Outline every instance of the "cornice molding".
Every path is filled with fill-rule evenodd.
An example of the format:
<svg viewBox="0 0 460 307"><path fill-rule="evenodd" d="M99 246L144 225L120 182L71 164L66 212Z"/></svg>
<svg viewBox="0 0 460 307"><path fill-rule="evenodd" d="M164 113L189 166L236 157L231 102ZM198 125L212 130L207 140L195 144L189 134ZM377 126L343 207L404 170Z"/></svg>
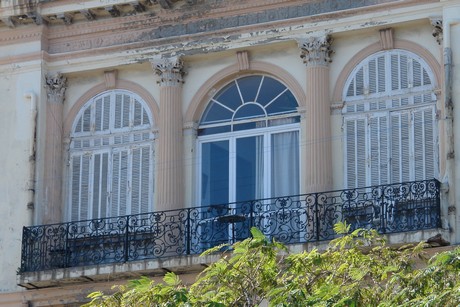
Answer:
<svg viewBox="0 0 460 307"><path fill-rule="evenodd" d="M43 26L38 27L28 27L13 29L6 31L0 32L0 45L5 44L10 44L26 42L40 40L44 37L46 37L47 29Z"/></svg>
<svg viewBox="0 0 460 307"><path fill-rule="evenodd" d="M199 3L193 9L163 10L160 14L153 16L149 14L139 14L128 16L76 23L71 25L49 26L47 36L49 40L49 54L65 53L116 46L130 48L132 44L137 44L145 42L158 42L162 40L171 40L186 36L203 35L208 36L211 32L216 40L229 34L233 34L250 29L267 31L267 24L272 25L268 28L287 26L304 22L326 21L335 18L339 15L343 18L354 15L358 9L360 14L388 8L394 8L429 2L429 0L409 0L402 3L395 0L387 0L383 3L377 4L370 0L366 0L350 8L343 5L333 5L333 0L326 1L324 5L319 6L316 2L307 2L299 0L258 0L253 1L239 1L226 6L220 5L208 6Z"/></svg>

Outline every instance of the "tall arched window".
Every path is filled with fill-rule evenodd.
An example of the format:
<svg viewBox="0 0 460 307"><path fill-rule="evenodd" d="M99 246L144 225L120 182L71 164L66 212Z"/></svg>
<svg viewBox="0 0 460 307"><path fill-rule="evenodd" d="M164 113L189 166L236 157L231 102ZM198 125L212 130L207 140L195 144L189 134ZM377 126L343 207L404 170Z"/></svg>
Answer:
<svg viewBox="0 0 460 307"><path fill-rule="evenodd" d="M204 112L199 127L199 144L201 164L200 180L201 192L201 205L217 204L288 195L295 195L299 193L299 116L297 112L298 103L292 93L285 85L271 77L262 75L252 75L233 80L214 95Z"/></svg>
<svg viewBox="0 0 460 307"><path fill-rule="evenodd" d="M124 90L113 90L99 94L86 103L81 109L76 118L72 127L70 149L70 186L69 199L70 205L69 216L72 221L140 213L153 210L153 148L152 117L145 103L139 96Z"/></svg>
<svg viewBox="0 0 460 307"><path fill-rule="evenodd" d="M345 144L345 179L349 188L434 178L437 172L436 153L436 98L432 72L428 65L418 56L410 52L402 50L393 50L376 53L364 60L355 68L346 83L343 94L345 105L343 110L344 118Z"/></svg>

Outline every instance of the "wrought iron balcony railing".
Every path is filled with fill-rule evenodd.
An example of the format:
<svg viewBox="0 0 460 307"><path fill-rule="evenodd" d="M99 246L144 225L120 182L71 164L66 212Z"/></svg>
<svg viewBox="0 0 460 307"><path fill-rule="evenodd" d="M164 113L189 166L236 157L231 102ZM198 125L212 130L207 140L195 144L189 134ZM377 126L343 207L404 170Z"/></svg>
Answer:
<svg viewBox="0 0 460 307"><path fill-rule="evenodd" d="M210 206L89 220L28 227L23 228L21 272L37 271L60 268L123 262L194 254L198 254L210 247L223 243L247 238L251 227L256 226L267 236L288 244L334 239L333 225L340 221L346 221L354 228L375 228L381 233L405 232L440 227L440 183L435 180L428 180L355 189L342 190L248 201Z"/></svg>

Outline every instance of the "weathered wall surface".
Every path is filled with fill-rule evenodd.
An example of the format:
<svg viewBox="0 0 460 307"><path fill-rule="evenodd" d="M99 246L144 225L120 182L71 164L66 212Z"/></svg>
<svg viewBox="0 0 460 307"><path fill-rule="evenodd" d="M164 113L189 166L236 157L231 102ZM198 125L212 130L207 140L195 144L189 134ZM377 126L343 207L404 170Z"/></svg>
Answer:
<svg viewBox="0 0 460 307"><path fill-rule="evenodd" d="M140 93L150 105L155 119L155 134L162 116L160 105L161 91L154 65L163 59L182 57L185 72L181 105L184 131L183 156L185 186L183 192L184 208L198 204L196 126L209 98L233 78L256 72L270 74L289 85L299 101L301 112L305 112L307 84L307 73L299 45L307 38L329 34L332 38L332 61L329 65L329 82L326 86L331 106L331 121L332 189L344 188L344 149L342 103L343 85L357 59L381 50L379 30L392 27L395 46L400 46L424 56L438 78L439 148L439 178L450 185L443 205L443 217L450 227L451 242L460 242L460 217L456 205L460 200L455 184L460 181L460 163L455 155L460 149L460 142L454 142L454 131L460 131L458 120L451 128L451 115L446 108L443 65L443 52L446 47L452 49L452 104L456 104L459 96L460 60L460 3L456 1L400 1L386 0L344 1L238 1L230 3L223 1L197 1L194 5L184 1L173 1L173 9L156 5L147 6L144 13L123 14L125 0L111 1L83 1L81 5L66 1L41 1L37 7L28 7L24 1L0 1L0 150L0 218L0 250L4 251L0 264L0 293L18 293L0 296L0 306L17 306L19 301L33 300L36 292L36 306L63 303L67 296L83 296L77 286L65 288L51 302L44 300L44 290L24 294L16 284L16 271L20 264L22 226L45 222L50 209L46 207L54 192L47 189L54 178L47 177L47 132L50 116L45 85L45 74L62 73L67 79L65 98L62 105L63 141L67 144L70 129L78 110L89 98L110 88L104 75L116 70L116 86ZM53 212L61 222L67 220L68 165L63 144L61 208ZM446 37L440 46L432 34L431 16L443 19ZM423 239L432 232L392 236L392 242ZM34 138L34 104L37 112L36 146L32 146ZM302 160L301 184L305 183L307 161ZM239 62L237 52L245 53L249 63ZM112 18L114 5L118 5L122 16ZM301 157L306 158L306 142L301 144ZM304 120L301 129L302 136L308 134ZM460 117L460 108L454 108L453 117ZM92 9L93 21L86 13ZM99 286L91 284L85 290ZM70 14L74 21L67 22Z"/></svg>

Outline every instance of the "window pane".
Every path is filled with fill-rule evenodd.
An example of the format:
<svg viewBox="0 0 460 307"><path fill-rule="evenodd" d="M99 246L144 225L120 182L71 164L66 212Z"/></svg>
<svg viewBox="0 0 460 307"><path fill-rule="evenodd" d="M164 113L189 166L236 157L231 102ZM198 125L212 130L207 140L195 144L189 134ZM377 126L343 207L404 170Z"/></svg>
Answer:
<svg viewBox="0 0 460 307"><path fill-rule="evenodd" d="M201 194L202 205L221 204L228 203L229 199L229 142L225 140L226 141L220 141L205 143L202 144L202 162L201 185L202 185Z"/></svg>
<svg viewBox="0 0 460 307"><path fill-rule="evenodd" d="M234 120L236 120L246 118L261 117L265 116L265 113L263 109L259 106L255 104L246 104L238 110L235 114L234 116Z"/></svg>
<svg viewBox="0 0 460 307"><path fill-rule="evenodd" d="M282 113L295 112L297 107L297 102L295 98L291 92L290 91L286 91L280 96L272 103L266 107L266 111L269 115L274 114Z"/></svg>
<svg viewBox="0 0 460 307"><path fill-rule="evenodd" d="M275 98L287 88L281 83L271 78L265 77L263 81L257 101L259 103L264 106L274 99Z"/></svg>
<svg viewBox="0 0 460 307"><path fill-rule="evenodd" d="M201 122L202 124L223 121L228 121L232 120L233 112L216 103L212 102L211 102L204 114L203 118Z"/></svg>
<svg viewBox="0 0 460 307"><path fill-rule="evenodd" d="M274 134L271 137L271 179L271 197L295 195L299 194L299 132L296 131Z"/></svg>
<svg viewBox="0 0 460 307"><path fill-rule="evenodd" d="M259 88L262 77L260 76L251 76L249 77L245 77L237 80L238 85L241 93L245 102L254 102Z"/></svg>
<svg viewBox="0 0 460 307"><path fill-rule="evenodd" d="M244 201L263 198L264 194L263 188L264 184L263 136L251 136L253 137L240 138L236 140L236 201Z"/></svg>

